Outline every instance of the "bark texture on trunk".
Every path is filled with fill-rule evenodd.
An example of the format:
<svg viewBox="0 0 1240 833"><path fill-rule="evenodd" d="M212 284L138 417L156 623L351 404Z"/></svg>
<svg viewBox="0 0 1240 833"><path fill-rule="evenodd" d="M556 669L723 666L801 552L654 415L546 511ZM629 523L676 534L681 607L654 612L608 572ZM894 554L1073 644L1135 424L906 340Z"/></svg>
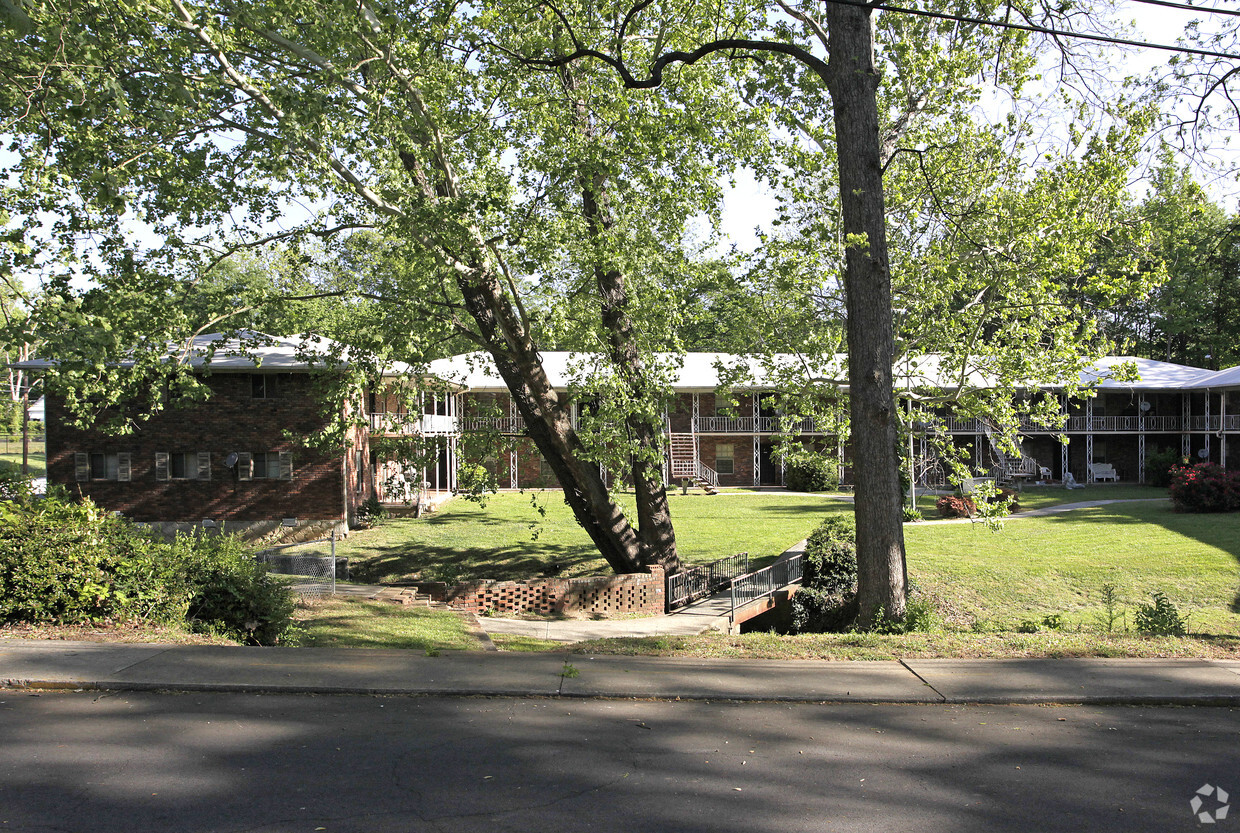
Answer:
<svg viewBox="0 0 1240 833"><path fill-rule="evenodd" d="M635 493L638 534L646 563L658 562L672 575L681 569L661 467L655 460L662 460L664 427L640 414L629 413L625 421L626 432L631 443L639 452L630 456L630 476ZM609 350L612 366L633 400L640 401L649 396L643 358L634 337L632 323L626 310L628 298L623 277L618 269L595 266L595 278L600 294L602 321L609 340ZM606 200L607 192L606 175L597 174L583 182L583 208L593 234L601 234L611 227L611 221Z"/></svg>
<svg viewBox="0 0 1240 833"><path fill-rule="evenodd" d="M833 101L846 251L845 277L850 403L856 479L855 511L857 535L859 625L872 626L879 611L890 618L904 618L907 580L903 539L896 410L892 366L894 351L890 274L887 253L877 100L878 78L874 68L871 12L864 7L835 3L825 4L830 56L825 79Z"/></svg>
<svg viewBox="0 0 1240 833"><path fill-rule="evenodd" d="M670 575L681 571L682 566L677 554L676 541L662 473L664 446L664 425L642 414L630 412L624 420L629 443L638 451L630 456L630 477L635 493L636 511L643 563L660 563ZM601 321L607 338L612 367L633 401L640 402L650 397L645 365L628 309L629 297L623 273L612 264L597 260L593 266L595 282L599 292ZM599 250L606 252L605 239L614 226L609 173L605 169L581 170L578 179L582 194L582 209L591 237L603 243ZM581 98L575 100L575 116L578 130L587 141L595 137L593 117ZM560 73L568 91L576 92L576 78L569 68Z"/></svg>
<svg viewBox="0 0 1240 833"><path fill-rule="evenodd" d="M478 325L501 377L509 389L517 409L524 419L528 434L558 479L574 516L616 573L644 572L649 563L645 559L642 545L628 520L612 499L597 465L581 458L582 447L573 430L567 409L547 378L536 349L522 328L516 340L506 338L516 321L502 321L513 314L495 274L490 269L480 269L472 275L460 277L459 281L467 309Z"/></svg>

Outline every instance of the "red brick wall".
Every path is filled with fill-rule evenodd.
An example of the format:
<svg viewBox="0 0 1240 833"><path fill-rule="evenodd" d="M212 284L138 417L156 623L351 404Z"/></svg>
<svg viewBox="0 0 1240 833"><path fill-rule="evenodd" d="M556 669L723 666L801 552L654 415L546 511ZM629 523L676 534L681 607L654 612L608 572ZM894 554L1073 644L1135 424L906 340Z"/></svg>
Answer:
<svg viewBox="0 0 1240 833"><path fill-rule="evenodd" d="M733 446L734 474L719 474L719 483L723 486L753 486L753 437L748 434L738 434L725 437L721 436L709 438L699 437L699 454L704 464L717 470L717 445L728 444Z"/></svg>
<svg viewBox="0 0 1240 833"><path fill-rule="evenodd" d="M47 440L49 482L66 485L71 493L87 496L103 507L121 512L137 521L254 521L292 517L307 521L345 518L344 463L340 455L318 454L285 437L286 430L296 437L309 437L323 430L331 416L313 400L310 377L300 373L283 377L279 398L253 400L248 373L217 373L204 380L212 389L211 399L190 408L164 411L138 426L131 435L113 437L92 429L80 430L66 426L62 399L51 392L48 397ZM235 470L223 466L230 452L271 452L288 451L293 454L293 480L238 481ZM98 481L76 482L74 452L129 452L132 456L132 482ZM155 452L211 452L211 480L156 480Z"/></svg>
<svg viewBox="0 0 1240 833"><path fill-rule="evenodd" d="M577 613L611 616L638 613L648 615L657 615L665 612L665 574L662 567L654 565L649 573L570 579L534 579L522 581L489 581L467 582L448 589L445 599L449 605L476 614L492 611L501 614L535 613L543 615Z"/></svg>

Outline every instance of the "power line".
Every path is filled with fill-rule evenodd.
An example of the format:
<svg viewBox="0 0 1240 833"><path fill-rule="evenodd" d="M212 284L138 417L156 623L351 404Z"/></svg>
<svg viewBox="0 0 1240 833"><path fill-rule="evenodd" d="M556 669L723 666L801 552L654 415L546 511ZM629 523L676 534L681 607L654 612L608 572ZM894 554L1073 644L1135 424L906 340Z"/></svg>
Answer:
<svg viewBox="0 0 1240 833"><path fill-rule="evenodd" d="M1199 6L1186 3L1172 2L1172 0L1131 0L1131 2L1140 3L1176 9L1220 15L1233 16L1240 17L1240 10L1233 10Z"/></svg>
<svg viewBox="0 0 1240 833"><path fill-rule="evenodd" d="M1171 45L1058 29L1030 24L1013 23L890 5L880 2L865 2L861 0L827 0L827 2L937 19L1047 35L1059 38L1080 39L1114 45L1130 46L1140 48L1240 61L1240 54L1209 50L1177 45Z"/></svg>

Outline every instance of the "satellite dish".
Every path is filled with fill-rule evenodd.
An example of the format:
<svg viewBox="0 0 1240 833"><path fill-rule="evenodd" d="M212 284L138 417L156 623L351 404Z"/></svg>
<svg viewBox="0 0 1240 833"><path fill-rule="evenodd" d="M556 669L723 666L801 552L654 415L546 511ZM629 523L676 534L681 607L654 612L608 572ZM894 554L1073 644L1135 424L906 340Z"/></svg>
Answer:
<svg viewBox="0 0 1240 833"><path fill-rule="evenodd" d="M237 463L239 458L237 453L234 452L227 455L224 461L224 465L229 468L234 467Z"/></svg>
<svg viewBox="0 0 1240 833"><path fill-rule="evenodd" d="M1198 450L1197 456L1202 459L1206 459L1209 455L1209 451L1204 448Z"/></svg>
<svg viewBox="0 0 1240 833"><path fill-rule="evenodd" d="M1142 401L1140 404L1140 410L1143 412L1148 412L1151 408L1151 403L1148 401Z"/></svg>

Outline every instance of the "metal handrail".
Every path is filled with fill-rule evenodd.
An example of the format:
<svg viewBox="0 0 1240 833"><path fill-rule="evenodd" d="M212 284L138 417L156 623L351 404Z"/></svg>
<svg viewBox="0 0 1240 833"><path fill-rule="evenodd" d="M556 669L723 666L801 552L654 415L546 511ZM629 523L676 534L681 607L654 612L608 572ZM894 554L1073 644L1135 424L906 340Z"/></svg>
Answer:
<svg viewBox="0 0 1240 833"><path fill-rule="evenodd" d="M729 612L729 620L734 622L734 615L737 608L771 595L781 588L801 580L803 573L803 554L796 554L757 571L734 578L731 583L731 608Z"/></svg>
<svg viewBox="0 0 1240 833"><path fill-rule="evenodd" d="M749 569L749 553L740 553L703 565L694 565L677 574L666 576L666 593L668 609L674 609L696 599L714 592L732 580L735 576L747 573Z"/></svg>

